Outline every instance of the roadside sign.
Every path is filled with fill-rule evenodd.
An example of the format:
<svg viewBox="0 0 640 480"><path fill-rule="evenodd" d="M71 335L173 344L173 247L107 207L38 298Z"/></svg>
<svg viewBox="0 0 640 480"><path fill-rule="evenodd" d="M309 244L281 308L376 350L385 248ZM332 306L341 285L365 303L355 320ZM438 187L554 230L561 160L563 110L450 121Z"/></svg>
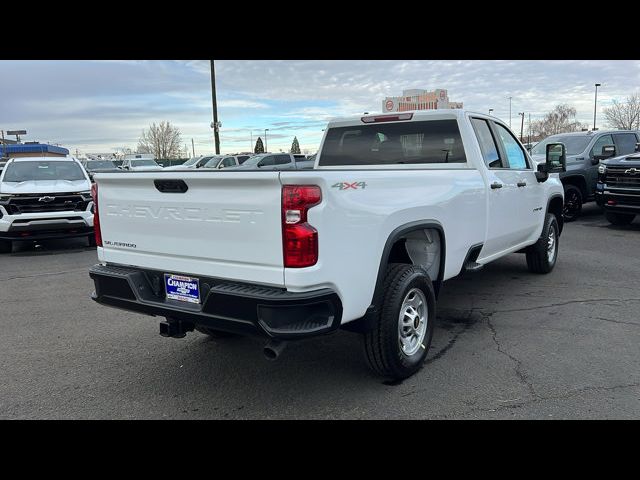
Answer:
<svg viewBox="0 0 640 480"><path fill-rule="evenodd" d="M388 100L385 105L387 111L391 111L393 109L394 105L394 104L392 100Z"/></svg>
<svg viewBox="0 0 640 480"><path fill-rule="evenodd" d="M28 131L24 130L9 130L5 133L8 135L26 135Z"/></svg>

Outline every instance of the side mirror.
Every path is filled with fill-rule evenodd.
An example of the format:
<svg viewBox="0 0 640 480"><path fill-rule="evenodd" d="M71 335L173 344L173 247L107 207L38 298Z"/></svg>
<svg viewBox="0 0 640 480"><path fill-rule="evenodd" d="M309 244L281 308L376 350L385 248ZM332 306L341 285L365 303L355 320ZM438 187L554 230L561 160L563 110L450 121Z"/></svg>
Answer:
<svg viewBox="0 0 640 480"><path fill-rule="evenodd" d="M636 143L635 146L635 152L640 152L640 143Z"/></svg>
<svg viewBox="0 0 640 480"><path fill-rule="evenodd" d="M600 160L602 160L616 156L616 149L615 145L606 145L602 147L601 154L599 155L595 155L591 163L595 165L598 164Z"/></svg>
<svg viewBox="0 0 640 480"><path fill-rule="evenodd" d="M546 147L546 156L545 169L547 173L560 173L566 171L566 149L563 143L549 143Z"/></svg>

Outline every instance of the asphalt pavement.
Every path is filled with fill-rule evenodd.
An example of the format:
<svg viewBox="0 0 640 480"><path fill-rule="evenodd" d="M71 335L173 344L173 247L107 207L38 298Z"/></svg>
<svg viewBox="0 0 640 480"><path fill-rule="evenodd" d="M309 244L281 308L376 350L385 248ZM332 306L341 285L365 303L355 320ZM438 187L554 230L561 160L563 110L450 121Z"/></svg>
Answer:
<svg viewBox="0 0 640 480"><path fill-rule="evenodd" d="M86 271L97 261L95 249L89 248L84 239L16 245L12 254L0 254L0 419L361 419L639 419L640 413L640 219L627 227L611 227L595 204L587 204L581 219L564 227L556 269L548 276L528 273L524 256L517 253L499 260L477 272L446 281L439 300L437 326L427 362L422 370L404 382L388 383L370 373L363 359L360 336L346 331L289 345L277 362L268 362L262 355L262 340L247 338L213 340L195 331L183 339L167 339L158 335L158 319L100 306L89 299L94 286Z"/></svg>

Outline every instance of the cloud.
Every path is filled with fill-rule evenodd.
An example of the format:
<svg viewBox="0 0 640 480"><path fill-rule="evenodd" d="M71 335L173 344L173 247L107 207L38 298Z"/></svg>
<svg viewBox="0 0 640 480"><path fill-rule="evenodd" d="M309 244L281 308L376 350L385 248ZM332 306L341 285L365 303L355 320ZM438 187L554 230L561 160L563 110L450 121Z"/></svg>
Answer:
<svg viewBox="0 0 640 480"><path fill-rule="evenodd" d="M447 88L451 100L464 102L466 109L486 112L491 107L496 115L509 122L509 95L514 129L518 121L518 112L530 113L535 120L559 103L568 103L577 109L579 121L590 122L593 117L594 83L602 83L598 91L599 118L603 122L602 108L614 99L622 100L640 86L640 61L522 61L514 60L480 61L473 60L403 61L379 60L343 61L313 60L273 61L216 61L216 82L223 151L246 149L265 128L269 128L269 147L288 149L295 135L303 147L316 148L327 120L334 117L380 111L383 97L400 95L404 88ZM169 120L182 130L184 144L194 140L197 150L213 151L210 70L208 61L0 61L0 129L27 128L28 140L55 141L70 147L108 152L112 146L135 146L141 131L153 122Z"/></svg>

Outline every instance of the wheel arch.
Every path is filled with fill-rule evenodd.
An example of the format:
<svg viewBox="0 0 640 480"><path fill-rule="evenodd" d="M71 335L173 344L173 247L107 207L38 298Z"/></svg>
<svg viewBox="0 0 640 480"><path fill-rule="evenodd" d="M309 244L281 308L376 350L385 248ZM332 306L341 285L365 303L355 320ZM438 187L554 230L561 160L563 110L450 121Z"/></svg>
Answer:
<svg viewBox="0 0 640 480"><path fill-rule="evenodd" d="M572 185L577 187L580 191L582 195L583 204L584 203L589 194L588 195L587 183L586 179L583 175L576 174L569 176L560 178L563 185Z"/></svg>
<svg viewBox="0 0 640 480"><path fill-rule="evenodd" d="M546 212L554 214L558 223L559 229L558 235L562 234L564 220L563 219L563 198L561 194L557 194L550 197L548 201L547 208Z"/></svg>
<svg viewBox="0 0 640 480"><path fill-rule="evenodd" d="M409 233L432 229L436 231L439 235L440 247L439 269L437 278L432 280L436 296L437 297L443 281L445 267L446 251L446 239L443 226L439 222L432 220L427 221L418 221L412 222L399 226L390 233L385 243L381 257L373 297L370 305L375 306L376 301L380 296L387 265L390 261L392 253L398 254L399 246ZM412 263L409 258L409 261L399 263ZM405 248L405 255L408 255ZM398 261L397 257L394 261Z"/></svg>

